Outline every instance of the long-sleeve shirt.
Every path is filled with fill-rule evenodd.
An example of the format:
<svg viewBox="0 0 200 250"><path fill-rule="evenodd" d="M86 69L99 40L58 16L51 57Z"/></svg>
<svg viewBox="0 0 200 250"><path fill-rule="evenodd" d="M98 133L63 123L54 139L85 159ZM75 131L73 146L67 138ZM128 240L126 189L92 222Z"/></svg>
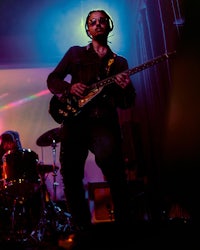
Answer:
<svg viewBox="0 0 200 250"><path fill-rule="evenodd" d="M56 95L58 98L63 99L70 95L70 89L73 84L79 82L89 86L97 85L99 82L114 76L128 69L128 62L124 57L117 55L108 47L108 51L106 55L101 59L94 50L92 44L87 45L89 46L74 46L70 47L61 60L55 68L49 75L47 79L47 85L52 94ZM105 84L102 91L88 104L86 109L88 115L101 117L116 116L117 108L128 108L134 104L136 94L132 83L128 85L125 89L122 88L113 81ZM70 83L65 80L68 75L72 78Z"/></svg>

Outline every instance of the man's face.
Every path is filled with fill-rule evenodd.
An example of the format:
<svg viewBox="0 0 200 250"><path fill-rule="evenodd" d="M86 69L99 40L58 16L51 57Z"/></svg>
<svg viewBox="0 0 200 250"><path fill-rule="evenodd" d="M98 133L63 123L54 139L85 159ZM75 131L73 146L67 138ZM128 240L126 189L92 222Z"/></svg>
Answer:
<svg viewBox="0 0 200 250"><path fill-rule="evenodd" d="M108 19L103 13L99 12L93 12L90 16L88 20L88 31L91 37L95 38L94 39L100 36L107 36L109 32L109 21Z"/></svg>

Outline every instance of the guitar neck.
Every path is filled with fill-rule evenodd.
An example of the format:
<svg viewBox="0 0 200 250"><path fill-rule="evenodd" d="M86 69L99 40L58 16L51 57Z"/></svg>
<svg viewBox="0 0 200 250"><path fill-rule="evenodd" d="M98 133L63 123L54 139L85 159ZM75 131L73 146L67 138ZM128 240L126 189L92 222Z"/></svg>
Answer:
<svg viewBox="0 0 200 250"><path fill-rule="evenodd" d="M129 69L126 70L121 72L122 73L127 73L129 76L139 72L150 67L163 61L167 59L176 53L175 50L174 52L168 53L166 53L153 59L154 60L150 60L136 67ZM117 75L114 75L91 85L90 88L91 89L100 88L108 85L114 82L115 80L115 76Z"/></svg>

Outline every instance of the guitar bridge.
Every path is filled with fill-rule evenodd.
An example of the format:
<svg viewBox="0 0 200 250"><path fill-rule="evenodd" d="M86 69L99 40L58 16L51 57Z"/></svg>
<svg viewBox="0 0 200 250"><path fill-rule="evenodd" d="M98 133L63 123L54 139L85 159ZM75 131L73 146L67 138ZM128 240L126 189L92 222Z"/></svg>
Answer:
<svg viewBox="0 0 200 250"><path fill-rule="evenodd" d="M82 98L78 100L78 106L81 108L94 98L94 97L100 93L103 88L103 87L98 88L96 87L97 88L92 88L88 94Z"/></svg>

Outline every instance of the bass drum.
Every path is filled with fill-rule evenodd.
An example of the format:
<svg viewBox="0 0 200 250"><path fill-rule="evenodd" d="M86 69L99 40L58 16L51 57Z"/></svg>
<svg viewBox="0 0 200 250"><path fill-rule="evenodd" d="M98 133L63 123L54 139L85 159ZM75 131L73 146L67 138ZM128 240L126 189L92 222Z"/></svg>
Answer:
<svg viewBox="0 0 200 250"><path fill-rule="evenodd" d="M40 183L39 184L40 179L37 170L38 160L39 162L38 156L35 152L29 149L21 149L23 150L12 151L7 153L2 157L4 158L3 169L4 190L6 194L17 197L25 197L31 193L35 192L37 188L38 188Z"/></svg>

